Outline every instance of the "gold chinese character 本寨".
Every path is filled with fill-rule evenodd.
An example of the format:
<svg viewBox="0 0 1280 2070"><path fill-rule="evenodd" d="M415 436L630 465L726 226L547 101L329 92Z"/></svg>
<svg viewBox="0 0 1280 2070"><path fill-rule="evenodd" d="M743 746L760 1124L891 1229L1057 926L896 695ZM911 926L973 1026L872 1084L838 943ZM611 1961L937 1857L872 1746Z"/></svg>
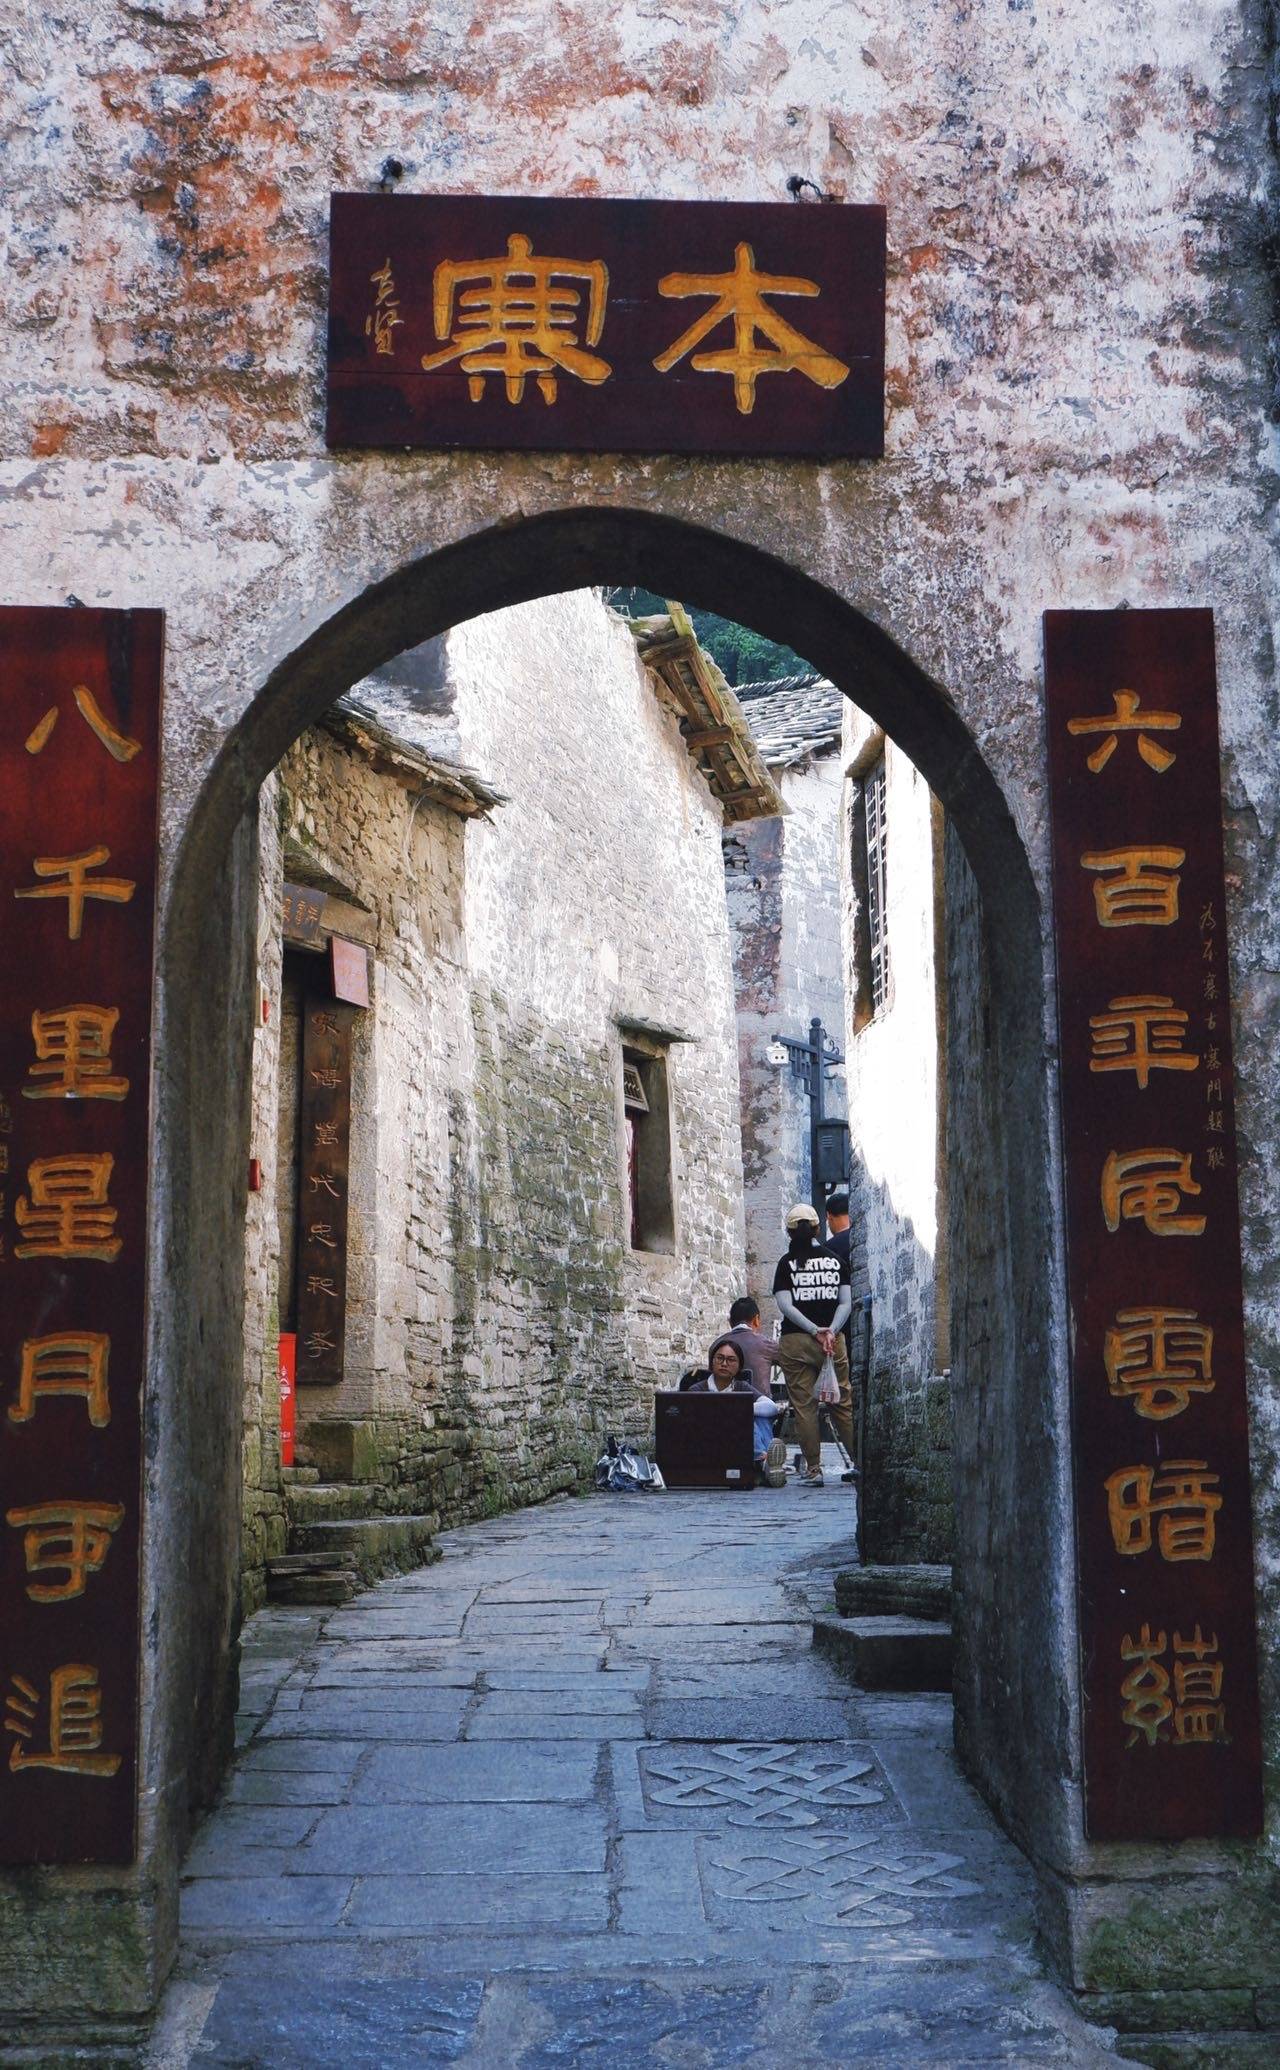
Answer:
<svg viewBox="0 0 1280 2070"><path fill-rule="evenodd" d="M4 1729L15 1737L8 1764L13 1773L32 1768L97 1777L112 1777L121 1766L121 1756L103 1753L102 1697L97 1668L71 1662L53 1671L50 1680L48 1750L40 1753L24 1752L23 1742L32 1739L39 1713L40 1693L26 1678L16 1673L11 1676L12 1692L7 1696Z"/></svg>
<svg viewBox="0 0 1280 2070"><path fill-rule="evenodd" d="M611 376L611 365L588 348L599 344L604 324L609 276L604 262L533 256L530 238L518 234L508 237L506 257L472 262L445 261L436 267L433 284L433 315L436 338L451 338L442 351L422 357L422 370L430 372L457 360L467 379L471 401L481 401L487 375L502 377L508 402L518 405L531 375L547 406L556 402L558 372L568 373L590 385L599 385ZM586 288L585 346L575 335L582 321L582 288Z"/></svg>
<svg viewBox="0 0 1280 2070"><path fill-rule="evenodd" d="M1186 859L1185 851L1171 846L1136 846L1081 855L1081 868L1099 875L1093 887L1098 924L1107 929L1144 925L1167 926L1179 918L1179 872Z"/></svg>
<svg viewBox="0 0 1280 2070"><path fill-rule="evenodd" d="M111 877L92 878L90 873L110 860L110 851L104 844L74 855L36 858L33 865L36 876L43 879L66 878L64 883L48 882L16 889L12 895L17 899L46 899L66 898L68 903L68 938L75 941L81 938L85 905L90 898L112 903L128 903L132 898L137 885L133 880Z"/></svg>
<svg viewBox="0 0 1280 2070"><path fill-rule="evenodd" d="M112 1262L121 1250L122 1240L113 1234L118 1212L108 1204L108 1190L115 1159L108 1153L76 1153L33 1161L28 1168L29 1199L21 1195L15 1204L15 1216L26 1240L14 1245L15 1258L80 1258Z"/></svg>
<svg viewBox="0 0 1280 2070"><path fill-rule="evenodd" d="M1118 1399L1132 1401L1137 1415L1149 1420L1165 1420L1185 1411L1193 1395L1212 1393L1214 1385L1212 1370L1213 1329L1201 1323L1195 1310L1152 1307L1120 1310L1105 1335L1103 1357L1110 1393Z"/></svg>
<svg viewBox="0 0 1280 2070"><path fill-rule="evenodd" d="M118 763L127 764L141 751L141 742L123 734L115 728L103 712L96 698L85 684L73 686L72 695L77 708L88 726L108 752ZM26 752L35 756L42 752L58 722L59 710L56 704L47 710L25 741Z"/></svg>
<svg viewBox="0 0 1280 2070"><path fill-rule="evenodd" d="M1125 1556L1139 1556L1151 1550L1154 1518L1160 1555L1166 1562L1210 1561L1214 1553L1217 1514L1224 1500L1216 1491L1221 1481L1204 1460L1170 1461L1159 1469L1143 1465L1123 1467L1105 1478L1108 1518L1116 1551Z"/></svg>
<svg viewBox="0 0 1280 2070"><path fill-rule="evenodd" d="M1142 1221L1150 1234L1161 1237L1176 1236L1199 1237L1206 1226L1206 1216L1179 1214L1183 1195L1196 1196L1202 1191L1191 1175L1191 1156L1168 1148L1145 1148L1127 1152L1111 1152L1107 1157L1101 1178L1101 1199L1105 1224L1111 1234L1118 1232L1122 1221Z"/></svg>
<svg viewBox="0 0 1280 2070"><path fill-rule="evenodd" d="M120 1010L86 1005L76 1005L60 1009L33 1013L31 1023L37 1061L28 1068L28 1079L36 1082L22 1088L26 1099L93 1099L122 1100L128 1093L130 1080L113 1072L110 1049Z"/></svg>
<svg viewBox="0 0 1280 2070"><path fill-rule="evenodd" d="M713 296L713 305L652 362L659 372L666 373L723 322L733 322L733 344L717 351L696 354L690 363L695 371L731 375L737 411L748 415L754 410L756 382L763 374L797 372L828 391L840 386L848 377L851 368L788 324L766 301L772 296L818 297L822 289L809 279L757 272L753 247L744 241L735 247L734 268L728 273L670 273L658 282L659 295L671 298ZM766 341L767 350L758 341L758 335Z"/></svg>
<svg viewBox="0 0 1280 2070"><path fill-rule="evenodd" d="M1177 713L1157 711L1141 713L1139 695L1128 688L1112 692L1115 709L1113 715L1068 720L1068 731L1072 736L1104 735L1102 742L1086 759L1089 770L1096 775L1105 768L1118 747L1120 733L1136 732L1138 755L1157 774L1164 774L1176 759L1175 754L1149 737L1152 733L1178 731L1183 721Z"/></svg>
<svg viewBox="0 0 1280 2070"><path fill-rule="evenodd" d="M28 1582L25 1593L32 1601L45 1604L73 1599L83 1594L88 1576L100 1570L109 1552L113 1535L125 1516L124 1504L74 1501L59 1501L7 1510L6 1523L24 1533L25 1572L32 1575L65 1568L65 1579L59 1582Z"/></svg>
<svg viewBox="0 0 1280 2070"><path fill-rule="evenodd" d="M110 1340L106 1334L90 1332L61 1332L23 1341L17 1401L8 1406L8 1418L17 1424L33 1419L39 1399L52 1396L81 1397L86 1403L91 1426L100 1430L110 1423L108 1372Z"/></svg>

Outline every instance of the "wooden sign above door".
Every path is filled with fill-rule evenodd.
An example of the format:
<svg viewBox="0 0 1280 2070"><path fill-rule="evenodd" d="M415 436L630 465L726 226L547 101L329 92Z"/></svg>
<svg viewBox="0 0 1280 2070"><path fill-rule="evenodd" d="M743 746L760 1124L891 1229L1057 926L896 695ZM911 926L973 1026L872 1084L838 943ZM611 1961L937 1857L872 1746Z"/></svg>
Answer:
<svg viewBox="0 0 1280 2070"><path fill-rule="evenodd" d="M335 194L332 198L327 443L334 447L429 449L453 447L877 458L883 451L885 212L880 206L623 201Z"/></svg>

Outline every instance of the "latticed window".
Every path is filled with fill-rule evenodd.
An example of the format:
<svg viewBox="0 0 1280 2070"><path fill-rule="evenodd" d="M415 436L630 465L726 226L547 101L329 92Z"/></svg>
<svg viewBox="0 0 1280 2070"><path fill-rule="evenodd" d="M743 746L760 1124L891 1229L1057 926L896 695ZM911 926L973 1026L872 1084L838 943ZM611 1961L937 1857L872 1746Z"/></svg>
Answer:
<svg viewBox="0 0 1280 2070"><path fill-rule="evenodd" d="M867 923L872 1013L878 1015L888 1004L890 973L886 899L886 764L883 756L867 774L864 787L867 875Z"/></svg>

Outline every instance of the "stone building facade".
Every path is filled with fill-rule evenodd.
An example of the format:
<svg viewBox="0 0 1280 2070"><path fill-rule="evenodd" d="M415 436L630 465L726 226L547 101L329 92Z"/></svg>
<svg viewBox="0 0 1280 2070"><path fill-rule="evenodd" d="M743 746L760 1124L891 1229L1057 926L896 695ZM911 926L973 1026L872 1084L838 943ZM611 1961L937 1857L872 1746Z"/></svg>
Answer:
<svg viewBox="0 0 1280 2070"><path fill-rule="evenodd" d="M215 1789L230 1739L240 1598L245 1168L251 1142L258 792L289 746L359 679L465 619L596 582L688 596L799 651L897 740L946 810L948 1134L952 1331L957 1736L964 1763L1034 1865L1042 1933L1081 2001L1139 2028L1275 2021L1280 1789L1280 1289L1273 1235L1280 1162L1280 876L1274 587L1275 33L1261 0L1157 10L1100 0L1087 11L917 0L844 18L811 0L625 12L617 36L562 8L328 11L208 0L112 1L19 20L0 91L7 141L2 537L12 600L163 607L167 641L154 1109L137 1860L119 1867L8 1872L0 1882L0 2000L26 2030L139 2020L154 2002L174 1952L176 1871L193 1812ZM1057 1030L1046 799L1041 611L1209 604L1216 622L1242 1182L1245 1313L1269 1823L1258 1842L1102 1846L1084 1837L1066 1308L1055 1068ZM522 453L330 453L323 443L327 199L332 188L371 190L392 153L414 191L786 200L791 181L889 208L885 457L857 463Z"/></svg>
<svg viewBox="0 0 1280 2070"><path fill-rule="evenodd" d="M846 1074L853 1157L851 1203L863 1275L854 1292L870 1295L870 1349L866 1364L861 1528L864 1558L872 1562L948 1562L953 1549L945 1040L946 970L942 812L918 769L864 712L846 704L842 760L847 773L840 845L847 983Z"/></svg>
<svg viewBox="0 0 1280 2070"><path fill-rule="evenodd" d="M685 746L666 686L641 661L626 627L588 590L473 620L369 681L290 749L261 795L259 983L265 1005L255 1040L253 1140L265 1183L249 1200L246 1272L245 1603L263 1599L265 1558L284 1549L286 1507L308 1517L419 1516L445 1525L584 1484L609 1431L647 1443L653 1390L674 1380L715 1335L742 1276L742 1182L729 943L719 854L722 808ZM283 883L314 887L324 898L322 929L367 949L371 1001L354 1034L346 1360L340 1387L298 1387L298 1461L321 1469L322 1486L281 1493L276 1334L292 1325L301 1000L326 980L320 951L284 947ZM641 1072L649 1103L637 1126L647 1222L632 1230L623 1059Z"/></svg>
<svg viewBox="0 0 1280 2070"><path fill-rule="evenodd" d="M840 890L841 726L845 700L833 684L812 675L735 686L759 754L778 787L784 812L727 829L724 852L737 998L748 1291L760 1299L767 1324L774 1316L770 1294L774 1267L785 1245L784 1219L789 1205L812 1196L809 1095L788 1065L770 1062L768 1046L780 1034L808 1042L811 1020L818 1016L835 1045L843 1040L845 1014ZM845 1113L843 1071L838 1068L825 1074L824 1108L836 1120Z"/></svg>

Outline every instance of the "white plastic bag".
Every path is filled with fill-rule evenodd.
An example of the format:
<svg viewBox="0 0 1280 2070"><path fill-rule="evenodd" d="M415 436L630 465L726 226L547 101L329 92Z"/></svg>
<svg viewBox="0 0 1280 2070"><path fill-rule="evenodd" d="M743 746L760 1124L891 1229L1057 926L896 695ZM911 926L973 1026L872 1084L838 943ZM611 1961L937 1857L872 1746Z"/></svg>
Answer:
<svg viewBox="0 0 1280 2070"><path fill-rule="evenodd" d="M832 1357L828 1355L823 1362L815 1389L815 1403L826 1406L838 1406L840 1401L840 1393L838 1381Z"/></svg>

